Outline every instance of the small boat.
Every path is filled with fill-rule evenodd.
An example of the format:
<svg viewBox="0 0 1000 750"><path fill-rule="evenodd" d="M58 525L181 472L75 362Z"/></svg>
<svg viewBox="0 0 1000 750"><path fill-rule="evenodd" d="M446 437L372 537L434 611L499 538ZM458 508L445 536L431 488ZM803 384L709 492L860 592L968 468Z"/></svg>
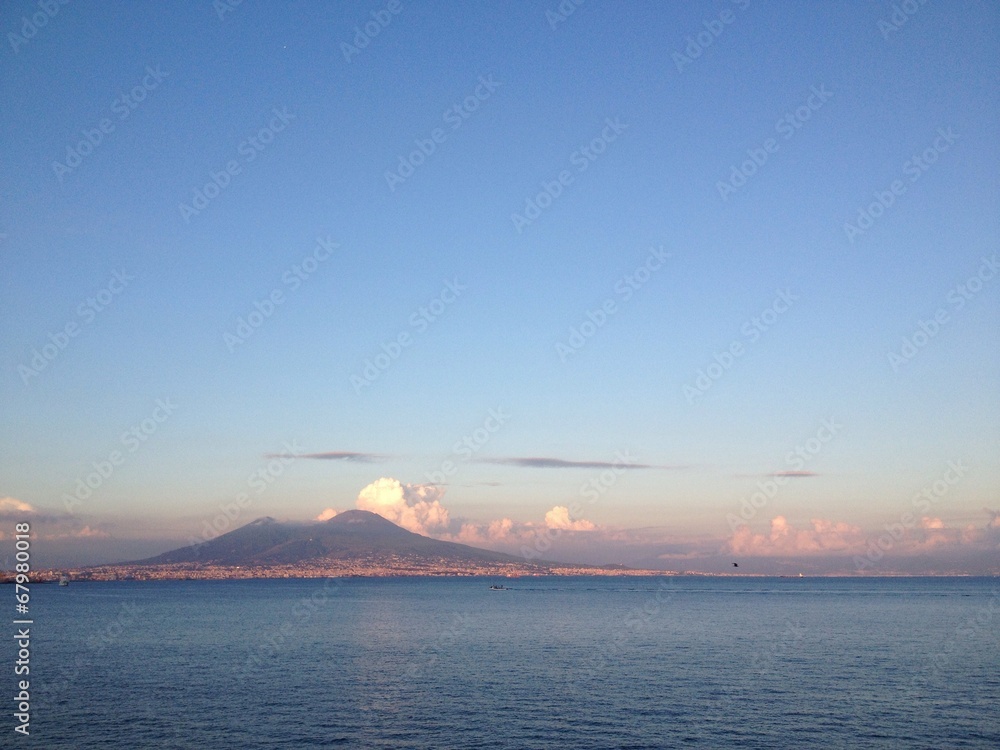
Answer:
<svg viewBox="0 0 1000 750"><path fill-rule="evenodd" d="M497 585L496 584L489 586L490 590L501 591L511 590L510 589L501 584L502 585Z"/></svg>
<svg viewBox="0 0 1000 750"><path fill-rule="evenodd" d="M60 586L68 586L69 582L69 578L65 575L61 575L59 579L58 584Z"/></svg>

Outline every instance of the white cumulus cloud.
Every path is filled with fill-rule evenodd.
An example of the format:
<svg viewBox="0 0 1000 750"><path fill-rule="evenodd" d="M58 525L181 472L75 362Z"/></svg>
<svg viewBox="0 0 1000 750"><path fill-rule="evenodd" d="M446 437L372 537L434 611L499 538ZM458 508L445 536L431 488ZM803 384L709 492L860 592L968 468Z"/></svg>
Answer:
<svg viewBox="0 0 1000 750"><path fill-rule="evenodd" d="M395 479L383 477L363 488L359 494L356 503L357 508L373 512L406 529L419 534L429 534L447 529L449 522L448 510L442 506L439 499L443 493L439 486L404 484Z"/></svg>
<svg viewBox="0 0 1000 750"><path fill-rule="evenodd" d="M547 528L574 531L591 531L597 529L596 525L589 521L582 519L572 519L568 507L564 506L555 506L545 514L545 524Z"/></svg>
<svg viewBox="0 0 1000 750"><path fill-rule="evenodd" d="M332 508L326 508L316 517L315 521L325 521L335 517L339 512Z"/></svg>
<svg viewBox="0 0 1000 750"><path fill-rule="evenodd" d="M513 544L519 541L523 534L524 524L517 524L509 518L504 518L482 523L471 521L462 521L458 533L443 536L449 540L471 545L482 545Z"/></svg>
<svg viewBox="0 0 1000 750"><path fill-rule="evenodd" d="M837 522L825 519L811 519L812 528L798 529L791 525L784 516L776 516L771 521L769 535L754 533L748 525L740 526L729 540L729 548L734 553L750 555L799 554L827 552L846 552L862 549L865 537L860 527L842 522Z"/></svg>
<svg viewBox="0 0 1000 750"><path fill-rule="evenodd" d="M30 504L15 498L7 496L0 498L0 515L12 515L20 513L32 514L38 512Z"/></svg>

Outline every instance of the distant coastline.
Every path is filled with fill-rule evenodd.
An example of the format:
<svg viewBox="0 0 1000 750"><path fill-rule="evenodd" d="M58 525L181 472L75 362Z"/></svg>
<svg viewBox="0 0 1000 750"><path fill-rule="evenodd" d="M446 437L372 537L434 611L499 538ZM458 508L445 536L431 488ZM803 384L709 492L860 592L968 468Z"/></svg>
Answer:
<svg viewBox="0 0 1000 750"><path fill-rule="evenodd" d="M801 580L799 576L756 573L719 573L688 571L674 571L624 568L620 566L598 567L563 565L514 572L508 569L476 569L464 570L448 567L438 569L388 568L364 568L357 566L304 567L294 566L220 566L206 565L198 567L177 565L141 566L124 564L71 569L33 571L32 584L55 584L65 574L71 582L234 580L266 580L277 579L304 580L318 578L478 578L530 579L550 577L614 577L631 578L676 577L741 579L775 578ZM824 579L847 578L853 579L918 578L1000 578L998 574L976 575L961 573L917 574L903 573L859 574L843 573L826 573L803 576L804 579ZM14 584L14 575L3 575L0 584Z"/></svg>
<svg viewBox="0 0 1000 750"><path fill-rule="evenodd" d="M682 575L678 572L631 569L615 566L601 567L562 565L547 566L537 565L517 566L513 565L460 567L453 565L433 566L393 565L332 564L244 566L175 564L155 565L121 564L57 570L36 570L31 578L34 583L56 583L63 574L73 581L217 580L339 578L438 577L486 577L511 579L550 576L624 576L641 577ZM13 583L13 576L4 579L2 583Z"/></svg>

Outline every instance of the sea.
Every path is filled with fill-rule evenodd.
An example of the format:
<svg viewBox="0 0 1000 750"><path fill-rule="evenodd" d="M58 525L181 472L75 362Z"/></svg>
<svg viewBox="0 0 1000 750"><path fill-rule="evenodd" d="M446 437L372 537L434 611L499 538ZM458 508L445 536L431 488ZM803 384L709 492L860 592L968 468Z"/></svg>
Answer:
<svg viewBox="0 0 1000 750"><path fill-rule="evenodd" d="M0 747L9 748L434 748L1000 748L1000 578L780 578L680 576L674 577L376 578L72 583L64 587L38 584L31 589L30 736L16 734L13 633L3 639L5 710Z"/></svg>

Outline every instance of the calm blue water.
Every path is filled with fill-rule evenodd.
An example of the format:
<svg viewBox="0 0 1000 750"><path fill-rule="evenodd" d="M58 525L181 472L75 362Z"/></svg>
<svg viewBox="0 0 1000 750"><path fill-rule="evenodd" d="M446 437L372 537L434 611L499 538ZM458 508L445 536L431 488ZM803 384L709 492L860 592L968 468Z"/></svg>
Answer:
<svg viewBox="0 0 1000 750"><path fill-rule="evenodd" d="M660 579L548 578L505 581L512 591L490 592L487 579L110 583L34 587L32 679L35 708L29 739L14 735L7 717L0 746L52 748L724 748L1000 748L1000 579ZM8 637L2 651L5 666L14 660ZM13 690L13 675L3 666L5 690Z"/></svg>

